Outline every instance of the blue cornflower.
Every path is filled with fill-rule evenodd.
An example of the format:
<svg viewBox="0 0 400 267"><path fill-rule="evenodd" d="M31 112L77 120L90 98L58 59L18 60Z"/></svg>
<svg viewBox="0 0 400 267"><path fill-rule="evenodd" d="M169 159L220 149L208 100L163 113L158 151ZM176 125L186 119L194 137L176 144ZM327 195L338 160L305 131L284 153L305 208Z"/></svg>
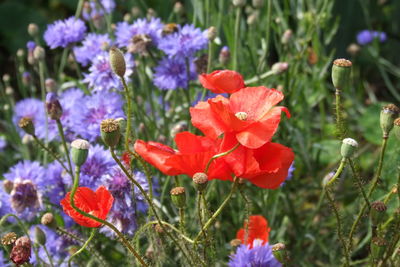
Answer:
<svg viewBox="0 0 400 267"><path fill-rule="evenodd" d="M67 192L68 186L64 183L64 179L68 179L71 180L71 178L62 167L58 162L52 162L47 166L46 173L46 177L47 185L44 194L49 201L54 204L58 206L62 198L64 198Z"/></svg>
<svg viewBox="0 0 400 267"><path fill-rule="evenodd" d="M99 2L95 1L90 1L89 3L89 7L87 8L83 8L82 12L82 16L85 20L89 21L87 20L93 19L97 17L102 16L106 13L106 14L110 13L114 10L115 6L115 1L113 0L100 0Z"/></svg>
<svg viewBox="0 0 400 267"><path fill-rule="evenodd" d="M155 67L154 79L153 80L154 85L161 89L166 90L171 90L179 88L187 88L190 80L196 79L197 75L195 71L195 67L193 61L189 59L190 63L190 78L187 77L187 68L185 58L179 57L172 57L174 58L165 57L159 62L157 67Z"/></svg>
<svg viewBox="0 0 400 267"><path fill-rule="evenodd" d="M230 260L228 264L229 267L255 267L253 266L262 267L281 267L282 265L275 258L272 253L272 247L268 243L262 244L264 240L257 239L253 241L253 247L254 248L250 249L250 245L243 244L238 247L235 254L230 256Z"/></svg>
<svg viewBox="0 0 400 267"><path fill-rule="evenodd" d="M193 25L185 25L180 28L178 32L174 33L168 35L159 42L158 48L164 52L171 57L177 56L186 58L194 56L197 51L207 48L208 42L207 31L201 31L201 29L197 28Z"/></svg>
<svg viewBox="0 0 400 267"><path fill-rule="evenodd" d="M66 47L72 43L81 41L84 37L87 29L83 21L74 17L71 17L64 20L57 20L52 24L48 25L47 29L44 34L44 39L49 47L52 49L59 47Z"/></svg>
<svg viewBox="0 0 400 267"><path fill-rule="evenodd" d="M0 249L0 266L5 267L11 266L10 265L10 261L4 257L3 252L4 251Z"/></svg>
<svg viewBox="0 0 400 267"><path fill-rule="evenodd" d="M75 57L77 61L78 62L83 66L87 66L97 54L101 53L105 47L107 47L112 44L112 42L108 35L109 34L99 34L91 33L86 36L82 43L83 45L78 47L74 47L73 52L74 50Z"/></svg>
<svg viewBox="0 0 400 267"><path fill-rule="evenodd" d="M13 183L13 188L8 196L8 200L13 211L15 213L25 219L30 220L37 215L42 208L42 198L47 186L47 182L45 178L45 170L39 163L25 160L18 163L11 168L8 173L4 174L5 178Z"/></svg>
<svg viewBox="0 0 400 267"><path fill-rule="evenodd" d="M134 36L140 34L144 34L148 35L151 39L153 44L157 45L162 37L161 34L162 34L163 24L159 18L152 18L149 20L141 18L136 20L133 24L129 24L126 22L121 22L117 24L115 32L116 38L116 42L119 47L128 47L131 43Z"/></svg>
<svg viewBox="0 0 400 267"><path fill-rule="evenodd" d="M35 48L36 47L36 43L33 41L28 41L26 45L27 48L29 52L33 52L33 51Z"/></svg>
<svg viewBox="0 0 400 267"><path fill-rule="evenodd" d="M40 138L44 138L45 132L40 130L44 128L41 127L45 125L45 116L44 103L37 99L33 98L28 98L20 101L16 103L14 110L13 122L16 125L21 136L23 136L25 133L17 126L20 119L24 117L28 117L31 118L36 130L36 135Z"/></svg>
<svg viewBox="0 0 400 267"><path fill-rule="evenodd" d="M119 77L114 74L111 68L109 61L109 55L107 52L103 51L96 56L93 60L90 68L89 69L89 73L84 73L84 78L83 82L88 84L90 88L94 91L110 90L115 88L119 89L123 87ZM125 79L129 82L129 76L132 74L134 65L133 56L130 54L125 54L126 68Z"/></svg>
<svg viewBox="0 0 400 267"><path fill-rule="evenodd" d="M379 31L363 30L364 31L360 31L357 35L357 42L361 45L366 45L370 43L375 39L377 39L381 42L385 42L387 38L386 33L384 32Z"/></svg>
<svg viewBox="0 0 400 267"><path fill-rule="evenodd" d="M294 164L296 163L293 161L288 170L288 173L286 178L284 182L280 185L281 187L285 185L287 181L291 180L293 176L293 173L295 169Z"/></svg>

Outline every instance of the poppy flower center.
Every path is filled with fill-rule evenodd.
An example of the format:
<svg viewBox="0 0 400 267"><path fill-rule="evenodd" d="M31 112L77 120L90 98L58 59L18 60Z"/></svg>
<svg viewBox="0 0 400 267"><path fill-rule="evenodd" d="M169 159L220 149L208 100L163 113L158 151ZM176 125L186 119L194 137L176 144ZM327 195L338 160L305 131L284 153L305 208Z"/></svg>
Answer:
<svg viewBox="0 0 400 267"><path fill-rule="evenodd" d="M246 112L237 112L235 115L238 119L243 121L247 120L248 115L247 114Z"/></svg>

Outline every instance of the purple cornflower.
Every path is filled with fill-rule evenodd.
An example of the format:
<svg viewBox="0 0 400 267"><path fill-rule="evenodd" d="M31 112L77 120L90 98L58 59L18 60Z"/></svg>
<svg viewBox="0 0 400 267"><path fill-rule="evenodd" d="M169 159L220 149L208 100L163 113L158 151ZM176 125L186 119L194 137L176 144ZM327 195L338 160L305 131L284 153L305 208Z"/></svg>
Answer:
<svg viewBox="0 0 400 267"><path fill-rule="evenodd" d="M5 258L3 254L3 250L0 250L0 266L5 267L6 267L10 266L9 262L10 262L9 260Z"/></svg>
<svg viewBox="0 0 400 267"><path fill-rule="evenodd" d="M84 37L87 29L83 21L74 17L71 17L64 20L57 20L52 24L48 25L46 32L44 34L44 39L49 47L52 49L59 47L66 47L72 43L81 41Z"/></svg>
<svg viewBox="0 0 400 267"><path fill-rule="evenodd" d="M37 99L33 98L28 98L18 102L15 106L14 111L13 121L15 125L16 125L21 136L23 136L25 133L17 126L19 121L22 117L27 117L31 118L36 130L36 134L39 138L43 139L45 136L45 116L44 103Z"/></svg>
<svg viewBox="0 0 400 267"><path fill-rule="evenodd" d="M173 58L165 57L160 61L155 69L154 77L153 81L154 85L161 89L166 90L173 90L179 88L187 88L190 80L196 79L197 75L195 71L195 67L192 60L190 60L190 76L188 80L187 73L187 68L185 58L179 57L178 56Z"/></svg>
<svg viewBox="0 0 400 267"><path fill-rule="evenodd" d="M272 253L272 247L267 242L262 246L263 240L257 239L253 241L253 247L254 248L250 249L250 245L243 244L238 247L235 254L231 255L228 265L230 267L251 267L255 266L264 267L282 267L281 263L278 262Z"/></svg>
<svg viewBox="0 0 400 267"><path fill-rule="evenodd" d="M381 42L385 42L387 38L386 33L384 32L379 31L363 30L364 31L360 31L357 35L357 42L361 45L366 45L370 43L375 39L377 39Z"/></svg>
<svg viewBox="0 0 400 267"><path fill-rule="evenodd" d="M168 35L159 42L158 48L164 52L170 57L178 56L186 58L193 57L197 51L207 48L208 43L207 32L209 31L201 31L201 29L197 28L193 25L183 25L178 32L174 33Z"/></svg>
<svg viewBox="0 0 400 267"><path fill-rule="evenodd" d="M295 162L293 161L288 170L288 173L286 178L284 182L280 185L281 187L285 185L287 181L291 180L293 176L293 173L295 169L294 164L295 166Z"/></svg>
<svg viewBox="0 0 400 267"><path fill-rule="evenodd" d="M22 218L30 220L37 215L42 208L42 195L46 188L47 184L45 177L45 170L39 163L25 160L18 163L11 168L8 173L4 174L5 178L13 183L13 188L8 196L8 200L13 211Z"/></svg>
<svg viewBox="0 0 400 267"><path fill-rule="evenodd" d="M108 35L109 34L99 34L91 33L86 36L82 43L83 45L79 47L74 47L73 52L74 50L75 57L77 61L78 62L83 66L87 66L97 54L101 53L103 50L105 48L112 44L112 42Z"/></svg>
<svg viewBox="0 0 400 267"><path fill-rule="evenodd" d="M26 45L27 48L29 52L33 52L33 51L35 48L36 47L36 43L33 41L28 41Z"/></svg>
<svg viewBox="0 0 400 267"><path fill-rule="evenodd" d="M116 92L111 92L105 91L103 92L96 92L89 96L85 96L82 101L83 105L78 110L74 110L74 116L80 116L79 120L74 120L76 133L85 139L89 141L93 141L97 139L100 135L100 124L102 120L112 118L116 119L117 118L124 117L123 106L124 102L121 95Z"/></svg>
<svg viewBox="0 0 400 267"><path fill-rule="evenodd" d="M109 54L105 51L100 53L93 59L91 67L89 69L89 73L84 73L84 78L83 82L88 84L89 87L94 91L110 90L115 88L119 89L123 87L119 77L114 74L109 63ZM129 82L129 76L132 74L134 65L133 56L130 54L125 54L126 68L125 79Z"/></svg>
<svg viewBox="0 0 400 267"><path fill-rule="evenodd" d="M97 17L102 16L106 13L106 14L110 13L114 10L115 6L115 1L113 0L100 0L99 2L97 1L90 1L88 7L84 7L82 11L82 16L86 21L93 19Z"/></svg>
<svg viewBox="0 0 400 267"><path fill-rule="evenodd" d="M71 179L71 178L62 167L58 162L52 162L47 166L46 173L46 177L47 185L44 194L49 201L54 204L58 206L62 198L64 198L67 192L67 187L63 180L64 179Z"/></svg>
<svg viewBox="0 0 400 267"><path fill-rule="evenodd" d="M129 24L126 22L121 22L117 24L115 33L116 37L116 42L119 47L128 47L131 43L134 36L140 34L144 34L148 35L151 39L153 44L157 45L160 41L163 27L163 24L159 18L152 18L149 20L142 18L136 20L133 24Z"/></svg>

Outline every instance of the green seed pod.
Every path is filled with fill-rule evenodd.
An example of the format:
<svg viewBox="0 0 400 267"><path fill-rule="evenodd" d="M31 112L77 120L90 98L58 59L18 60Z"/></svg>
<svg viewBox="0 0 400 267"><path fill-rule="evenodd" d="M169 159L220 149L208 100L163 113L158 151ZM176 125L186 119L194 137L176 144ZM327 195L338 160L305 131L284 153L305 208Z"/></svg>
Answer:
<svg viewBox="0 0 400 267"><path fill-rule="evenodd" d="M358 146L358 142L351 138L346 138L342 140L341 153L342 157L346 158L350 158L354 153L356 150Z"/></svg>
<svg viewBox="0 0 400 267"><path fill-rule="evenodd" d="M87 158L90 145L88 141L81 139L75 139L71 144L71 150L72 160L76 166L80 167L81 166L84 164Z"/></svg>
<svg viewBox="0 0 400 267"><path fill-rule="evenodd" d="M272 246L272 252L274 256L279 262L283 264L287 264L289 260L289 257L288 252L286 249L286 248L285 244L281 243L278 243Z"/></svg>
<svg viewBox="0 0 400 267"><path fill-rule="evenodd" d="M27 117L24 117L20 119L18 124L20 128L22 128L26 133L30 135L34 135L35 133L35 128L31 118Z"/></svg>
<svg viewBox="0 0 400 267"><path fill-rule="evenodd" d="M46 244L46 236L42 229L40 227L36 226L35 229L35 234L36 242L43 246Z"/></svg>
<svg viewBox="0 0 400 267"><path fill-rule="evenodd" d="M110 64L112 69L115 74L122 78L125 74L126 70L126 64L123 53L117 48L115 47L111 47L109 52Z"/></svg>
<svg viewBox="0 0 400 267"><path fill-rule="evenodd" d="M200 172L193 174L193 182L196 189L200 192L204 191L206 189L208 182L208 176L204 173Z"/></svg>
<svg viewBox="0 0 400 267"><path fill-rule="evenodd" d="M383 136L387 138L390 132L393 128L395 119L399 117L400 110L396 105L392 104L388 104L382 108L380 115L380 125L383 132Z"/></svg>
<svg viewBox="0 0 400 267"><path fill-rule="evenodd" d="M344 89L348 82L350 78L351 69L352 65L352 62L348 60L341 58L343 59L337 59L333 62L332 71L332 80L333 84L336 89L340 90Z"/></svg>
<svg viewBox="0 0 400 267"><path fill-rule="evenodd" d="M170 192L172 201L177 208L184 208L186 205L186 199L185 188L183 187L176 187L172 189L171 190Z"/></svg>
<svg viewBox="0 0 400 267"><path fill-rule="evenodd" d="M400 142L400 118L397 118L394 122L394 126L393 131L394 131L395 135Z"/></svg>
<svg viewBox="0 0 400 267"><path fill-rule="evenodd" d="M115 147L118 143L121 135L120 130L119 124L116 120L112 119L106 119L101 122L100 126L101 132L101 136L105 144L110 147Z"/></svg>
<svg viewBox="0 0 400 267"><path fill-rule="evenodd" d="M371 255L373 259L375 262L379 261L382 257L386 248L387 244L386 240L383 239L383 238L376 236L378 237L373 237L371 241L371 248L370 246L371 251Z"/></svg>
<svg viewBox="0 0 400 267"><path fill-rule="evenodd" d="M370 215L370 219L373 226L377 226L382 223L385 219L385 215L386 213L387 207L383 202L379 201L374 201L376 202L371 203Z"/></svg>

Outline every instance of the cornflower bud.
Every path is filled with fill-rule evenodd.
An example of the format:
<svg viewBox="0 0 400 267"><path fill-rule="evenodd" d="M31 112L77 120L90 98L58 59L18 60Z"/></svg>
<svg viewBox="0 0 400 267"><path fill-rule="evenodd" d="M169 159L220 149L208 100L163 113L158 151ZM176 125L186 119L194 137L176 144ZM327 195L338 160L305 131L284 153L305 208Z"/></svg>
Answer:
<svg viewBox="0 0 400 267"><path fill-rule="evenodd" d="M25 55L25 51L22 49L18 49L16 54L18 58L22 59Z"/></svg>
<svg viewBox="0 0 400 267"><path fill-rule="evenodd" d="M288 44L289 42L292 37L293 33L291 29L287 29L283 34L281 38L281 43L284 44Z"/></svg>
<svg viewBox="0 0 400 267"><path fill-rule="evenodd" d="M55 92L56 90L57 85L54 79L50 78L47 78L45 81L45 87L47 92Z"/></svg>
<svg viewBox="0 0 400 267"><path fill-rule="evenodd" d="M14 90L11 86L7 86L5 89L5 94L9 96L13 95L14 91Z"/></svg>
<svg viewBox="0 0 400 267"><path fill-rule="evenodd" d="M46 235L40 227L36 226L35 229L35 234L36 242L43 246L46 244Z"/></svg>
<svg viewBox="0 0 400 267"><path fill-rule="evenodd" d="M374 201L376 202L371 203L370 215L370 219L373 226L377 226L382 223L385 219L385 215L386 213L387 207L383 202L379 201Z"/></svg>
<svg viewBox="0 0 400 267"><path fill-rule="evenodd" d="M185 188L183 187L176 187L172 189L171 189L170 193L172 201L177 208L184 208L186 205L186 199Z"/></svg>
<svg viewBox="0 0 400 267"><path fill-rule="evenodd" d="M393 131L394 131L395 135L400 142L400 118L397 118L394 122L394 126Z"/></svg>
<svg viewBox="0 0 400 267"><path fill-rule="evenodd" d="M17 239L13 248L10 254L10 259L18 266L28 262L31 256L31 243L28 237L24 236Z"/></svg>
<svg viewBox="0 0 400 267"><path fill-rule="evenodd" d="M288 252L286 249L286 248L285 244L281 243L277 243L272 246L272 252L274 256L279 262L283 264L287 264L289 260Z"/></svg>
<svg viewBox="0 0 400 267"><path fill-rule="evenodd" d="M7 74L4 74L2 78L4 83L9 83L10 81L10 75L6 73Z"/></svg>
<svg viewBox="0 0 400 267"><path fill-rule="evenodd" d="M204 191L206 189L208 182L208 178L207 174L200 172L193 174L193 182L196 189L200 192Z"/></svg>
<svg viewBox="0 0 400 267"><path fill-rule="evenodd" d="M51 119L55 120L59 120L61 117L63 113L63 111L60 103L55 93L51 92L48 92L46 96L46 109L48 114Z"/></svg>
<svg viewBox="0 0 400 267"><path fill-rule="evenodd" d="M390 132L394 126L394 122L396 118L398 118L400 111L400 110L396 105L392 104L388 104L382 108L380 115L380 125L383 132L384 139L385 138L387 138Z"/></svg>
<svg viewBox="0 0 400 267"><path fill-rule="evenodd" d="M39 29L38 25L34 23L30 23L28 26L27 30L30 36L34 37L38 34L39 30Z"/></svg>
<svg viewBox="0 0 400 267"><path fill-rule="evenodd" d="M123 53L117 48L115 47L111 47L109 52L110 62L111 67L114 73L118 76L122 78L125 74L126 70L126 65Z"/></svg>
<svg viewBox="0 0 400 267"><path fill-rule="evenodd" d="M371 248L370 246L371 251L371 255L373 259L376 262L380 260L378 259L381 259L383 255L387 245L387 241L384 239L380 237L376 236L377 237L373 237L371 241Z"/></svg>
<svg viewBox="0 0 400 267"><path fill-rule="evenodd" d="M342 157L347 158L353 157L352 156L356 150L358 146L358 145L357 141L351 138L346 138L342 140L341 153Z"/></svg>
<svg viewBox="0 0 400 267"><path fill-rule="evenodd" d="M228 47L226 46L225 46L220 50L219 57L219 63L223 65L225 65L229 62L230 58L230 52Z"/></svg>
<svg viewBox="0 0 400 267"><path fill-rule="evenodd" d="M100 126L101 132L101 136L105 144L110 147L115 147L118 143L121 135L118 121L117 121L113 119L106 119L101 122Z"/></svg>
<svg viewBox="0 0 400 267"><path fill-rule="evenodd" d="M41 218L41 224L51 228L56 228L57 226L57 224L54 218L54 216L53 214L48 212L49 213L45 213Z"/></svg>
<svg viewBox="0 0 400 267"><path fill-rule="evenodd" d="M210 41L213 41L217 36L217 31L215 27L213 26L212 26L208 29L207 34L207 36Z"/></svg>
<svg viewBox="0 0 400 267"><path fill-rule="evenodd" d="M88 141L81 139L75 139L71 144L71 148L72 160L76 166L82 166L85 162L87 158L90 145Z"/></svg>
<svg viewBox="0 0 400 267"><path fill-rule="evenodd" d="M43 48L40 46L36 46L33 52L33 56L34 60L39 61L44 60L45 56L45 52L44 48Z"/></svg>
<svg viewBox="0 0 400 267"><path fill-rule="evenodd" d="M35 128L31 118L27 117L24 117L20 119L18 123L19 127L23 129L26 133L30 135L34 135L35 133Z"/></svg>
<svg viewBox="0 0 400 267"><path fill-rule="evenodd" d="M13 189L14 185L14 183L12 181L8 180L4 180L3 182L3 186L6 193L9 194L10 194Z"/></svg>
<svg viewBox="0 0 400 267"><path fill-rule="evenodd" d="M146 15L147 19L151 20L149 19L156 17L156 13L154 9L150 8L147 10L147 17Z"/></svg>
<svg viewBox="0 0 400 267"><path fill-rule="evenodd" d="M174 13L179 15L183 13L184 12L184 8L181 2L177 2L174 4L173 11Z"/></svg>
<svg viewBox="0 0 400 267"><path fill-rule="evenodd" d="M233 5L236 7L242 7L246 4L246 0L232 0Z"/></svg>
<svg viewBox="0 0 400 267"><path fill-rule="evenodd" d="M346 86L348 81L349 81L351 71L352 63L351 61L341 58L343 59L337 59L333 62L332 71L332 81L335 88L335 89L342 90Z"/></svg>
<svg viewBox="0 0 400 267"><path fill-rule="evenodd" d="M286 62L278 62L274 64L273 65L271 69L275 74L281 74L288 70L289 64Z"/></svg>
<svg viewBox="0 0 400 267"><path fill-rule="evenodd" d="M1 242L4 246L6 246L14 244L17 239L17 235L14 232L10 232L6 234L2 237Z"/></svg>

